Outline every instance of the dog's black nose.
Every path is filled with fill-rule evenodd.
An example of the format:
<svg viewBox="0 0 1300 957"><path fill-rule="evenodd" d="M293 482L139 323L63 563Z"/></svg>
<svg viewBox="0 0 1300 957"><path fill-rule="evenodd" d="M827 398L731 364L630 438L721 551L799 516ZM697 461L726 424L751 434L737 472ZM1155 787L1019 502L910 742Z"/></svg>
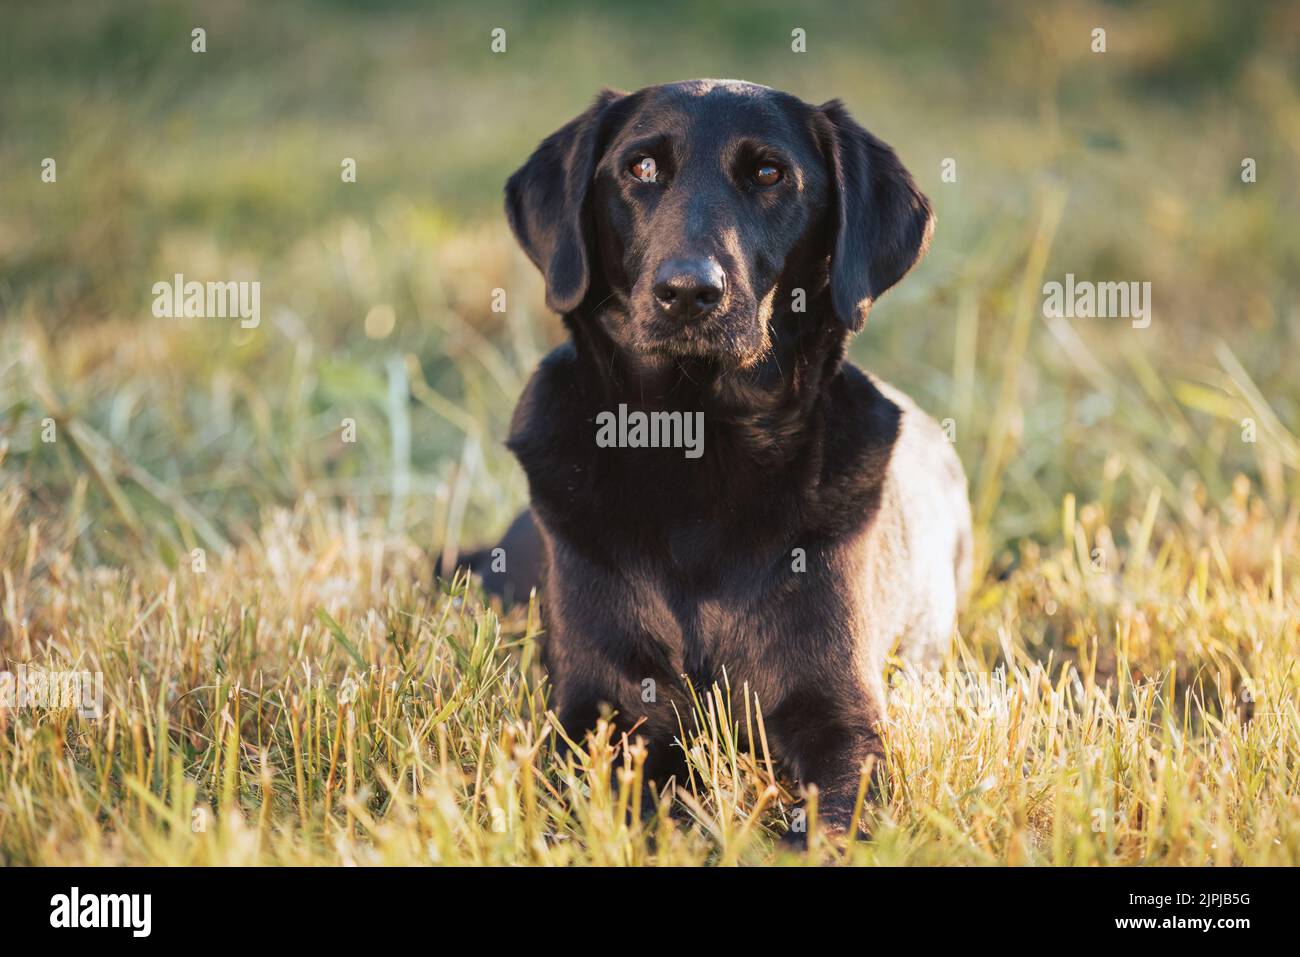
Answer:
<svg viewBox="0 0 1300 957"><path fill-rule="evenodd" d="M670 259L661 264L654 277L653 295L662 311L671 318L689 321L709 313L723 297L726 279L721 267L713 258L701 259Z"/></svg>

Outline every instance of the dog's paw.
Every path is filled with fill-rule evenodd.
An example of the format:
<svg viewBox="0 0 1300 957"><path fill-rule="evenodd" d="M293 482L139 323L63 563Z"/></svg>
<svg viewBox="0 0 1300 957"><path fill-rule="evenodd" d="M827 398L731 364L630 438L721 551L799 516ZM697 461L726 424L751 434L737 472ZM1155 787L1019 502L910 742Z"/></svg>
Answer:
<svg viewBox="0 0 1300 957"><path fill-rule="evenodd" d="M849 840L851 821L848 817L841 819L835 815L818 820L817 831L819 840L826 844L837 847L843 845ZM796 829L792 827L779 837L776 843L777 853L807 853L810 841L810 831L806 828ZM861 821L856 827L856 836L858 840L866 840L870 835Z"/></svg>
<svg viewBox="0 0 1300 957"><path fill-rule="evenodd" d="M808 846L808 834L806 830L796 830L792 829L787 831L778 838L775 848L777 852L796 853L805 853Z"/></svg>

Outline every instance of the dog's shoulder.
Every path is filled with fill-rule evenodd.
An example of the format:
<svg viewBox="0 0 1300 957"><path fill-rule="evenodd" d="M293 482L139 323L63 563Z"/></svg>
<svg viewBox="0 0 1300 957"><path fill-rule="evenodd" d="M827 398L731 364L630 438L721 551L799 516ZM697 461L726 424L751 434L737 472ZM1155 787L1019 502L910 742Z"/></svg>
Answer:
<svg viewBox="0 0 1300 957"><path fill-rule="evenodd" d="M829 422L827 456L827 466L834 470L855 473L880 474L886 466L904 423L905 405L882 389L880 381L846 361L827 390Z"/></svg>
<svg viewBox="0 0 1300 957"><path fill-rule="evenodd" d="M912 553L918 566L932 569L952 561L956 576L956 590L959 598L964 595L971 573L972 547L971 516L966 476L954 444L953 422L947 419L942 426L906 394L884 382L875 380L878 390L899 408L901 417L898 437L891 455L886 483L886 497L893 502L908 541L908 551Z"/></svg>
<svg viewBox="0 0 1300 957"><path fill-rule="evenodd" d="M841 376L844 381L837 404L846 411L837 416L837 430L841 437L838 467L858 474L860 482L881 482L888 497L900 503L900 510L919 509L922 513L951 512L959 525L969 525L965 474L948 432L905 393L878 378L846 363Z"/></svg>
<svg viewBox="0 0 1300 957"><path fill-rule="evenodd" d="M923 469L951 481L960 480L964 488L964 474L948 430L926 412L907 394L885 382L874 377L869 377L881 395L899 410L899 428L895 452L897 470L904 475L913 470Z"/></svg>
<svg viewBox="0 0 1300 957"><path fill-rule="evenodd" d="M572 341L566 341L554 349L543 358L530 378L521 396L520 406L528 411L530 403L559 399L578 388L579 379L577 375L578 357L577 349Z"/></svg>
<svg viewBox="0 0 1300 957"><path fill-rule="evenodd" d="M557 426L572 421L565 416L577 403L580 386L576 368L578 361L577 352L572 342L566 342L545 356L526 384L513 413L507 445L516 455L527 454L553 443Z"/></svg>

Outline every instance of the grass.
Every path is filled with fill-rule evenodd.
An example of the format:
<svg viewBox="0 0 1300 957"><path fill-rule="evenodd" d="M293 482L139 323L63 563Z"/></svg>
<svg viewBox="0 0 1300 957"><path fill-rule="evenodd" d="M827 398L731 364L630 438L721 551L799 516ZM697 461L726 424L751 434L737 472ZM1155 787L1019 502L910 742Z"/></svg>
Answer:
<svg viewBox="0 0 1300 957"><path fill-rule="evenodd" d="M224 4L221 11L134 2L23 8L0 43L0 367L0 668L102 673L104 715L84 718L71 708L0 708L0 862L7 864L475 863L618 864L1300 864L1300 441L1296 355L1300 196L1289 170L1300 160L1300 57L1281 13L1241 18L1208 6L999 7L972 21L963 5L935 3L924 21L890 10L865 23L831 5L804 14L814 57L792 57L779 4L712 11L692 36L665 46L635 10L541 16L511 5L447 4L434 25L417 8ZM561 755L536 652L537 610L489 608L467 582L435 582L430 568L444 546L490 540L526 501L523 480L499 442L526 375L563 334L500 219L499 184L540 137L578 110L596 88L711 74L745 75L818 100L837 95L900 151L940 210L930 258L879 306L851 354L954 424L976 511L979 573L949 661L934 675L891 669L887 794L863 810L872 838L848 846L815 836L806 855L778 849L774 838L814 804L765 753L761 703L740 687L701 688L681 727L696 778L657 802L615 782L639 775L639 748L601 733ZM150 317L149 288L174 274L262 280L262 326ZM1065 274L1153 282L1153 326L1042 318L1040 288ZM1109 27L1112 52L1094 59L1076 42L1099 17ZM492 60L477 39L498 24L510 29L511 54ZM196 16L210 28L206 61L187 53ZM358 183L339 184L338 156L358 157ZM47 154L60 160L57 186L35 175ZM1241 184L1239 160L1259 160L1259 182ZM945 156L958 158L957 184L938 178ZM492 312L492 289L508 291L507 312Z"/></svg>
<svg viewBox="0 0 1300 957"><path fill-rule="evenodd" d="M887 737L888 797L865 809L873 839L847 846L814 839L806 856L773 848L799 802L766 751L761 704L739 687L699 689L695 712L682 715L682 738L697 778L639 812L642 749L600 731L561 758L536 653L537 610L520 608L501 620L462 582L433 586L427 552L372 521L314 503L266 514L259 535L204 571L78 569L66 528L21 523L25 492L10 487L0 499L4 613L14 653L47 669L103 673L105 714L93 720L69 708L0 712L0 851L6 864L677 864L841 861L864 864L1294 864L1300 856L1300 712L1297 708L1297 577L1283 579L1281 546L1258 560L1258 543L1286 535L1264 516L1244 479L1204 537L1156 536L1114 573L1096 573L1087 546L1109 536L1100 508L1065 511L1071 538L1026 551L1020 568L980 587L943 673L894 672ZM1146 525L1162 510L1154 494Z"/></svg>

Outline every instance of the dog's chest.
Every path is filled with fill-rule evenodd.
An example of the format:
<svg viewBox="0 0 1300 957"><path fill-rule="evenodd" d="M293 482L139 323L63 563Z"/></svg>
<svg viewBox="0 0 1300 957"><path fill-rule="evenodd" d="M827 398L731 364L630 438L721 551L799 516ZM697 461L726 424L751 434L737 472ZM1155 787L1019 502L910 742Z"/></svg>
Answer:
<svg viewBox="0 0 1300 957"><path fill-rule="evenodd" d="M698 689L726 679L736 685L747 682L756 689L774 685L780 665L805 644L822 641L832 621L836 628L846 623L842 599L847 587L823 551L796 549L794 556L781 552L739 557L733 553L726 565L640 566L638 572L621 580L629 607L636 610L637 629L626 638L646 646L648 655L669 660L674 677L686 676ZM690 555L698 555L699 541L692 542Z"/></svg>
<svg viewBox="0 0 1300 957"><path fill-rule="evenodd" d="M652 644L672 662L675 677L686 677L698 690L725 679L740 681L751 680L756 664L765 657L765 644L782 629L772 627L779 622L787 622L790 616L783 614L781 595L755 587L702 589L678 582L644 580L640 584L637 602L663 609L664 613L648 623L635 640Z"/></svg>

